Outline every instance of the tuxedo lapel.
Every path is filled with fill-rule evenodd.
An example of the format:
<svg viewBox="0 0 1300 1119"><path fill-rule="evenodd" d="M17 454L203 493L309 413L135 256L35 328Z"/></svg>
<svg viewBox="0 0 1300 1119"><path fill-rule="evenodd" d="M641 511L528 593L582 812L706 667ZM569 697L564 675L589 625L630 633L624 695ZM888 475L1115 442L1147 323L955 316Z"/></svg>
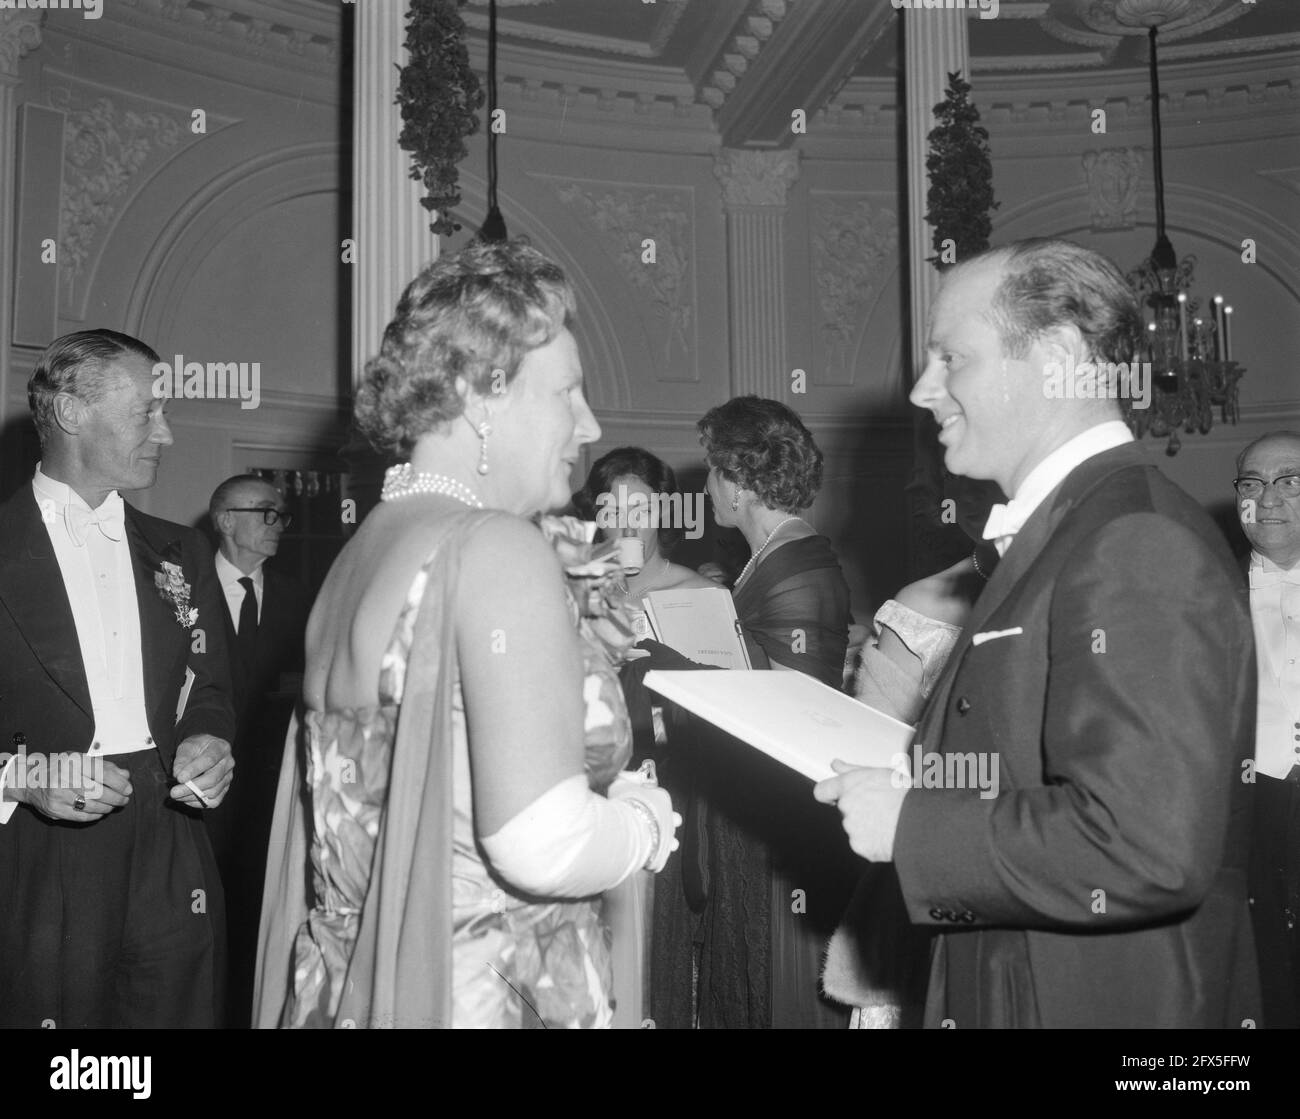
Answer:
<svg viewBox="0 0 1300 1119"><path fill-rule="evenodd" d="M984 629L988 621L1029 571L1068 512L1102 480L1119 468L1148 463L1145 454L1137 444L1129 443L1097 455L1076 467L1032 513L998 564L976 603L938 680L918 726L914 741L923 745L928 740L931 749L938 749L953 682L963 659L971 647L973 637Z"/></svg>
<svg viewBox="0 0 1300 1119"><path fill-rule="evenodd" d="M162 692L163 684L170 679L169 666L178 656L184 657L184 646L189 640L189 631L176 621L175 608L164 599L155 581L156 574L160 573L164 562L182 564L180 541L166 541L154 537L132 507L126 505L126 525L132 560L140 624L142 661L146 710L150 726L158 738L159 720L169 723L174 720L174 711L161 709L167 698Z"/></svg>
<svg viewBox="0 0 1300 1119"><path fill-rule="evenodd" d="M26 485L0 510L0 596L20 632L54 682L93 721L93 711L76 627L56 556L30 485Z"/></svg>

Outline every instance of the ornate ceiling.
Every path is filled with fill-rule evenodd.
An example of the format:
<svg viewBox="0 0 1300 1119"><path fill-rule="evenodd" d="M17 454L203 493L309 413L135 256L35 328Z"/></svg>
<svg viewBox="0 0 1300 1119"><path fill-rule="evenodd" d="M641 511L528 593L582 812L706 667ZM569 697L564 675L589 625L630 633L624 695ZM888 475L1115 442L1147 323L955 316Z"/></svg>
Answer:
<svg viewBox="0 0 1300 1119"><path fill-rule="evenodd" d="M900 29L893 3L921 6L961 0L499 0L500 72L505 91L535 102L557 97L564 110L614 109L642 115L650 126L689 125L719 136L727 146L782 146L791 142L790 106L836 115L847 106L864 105L868 124L896 101ZM1300 0L967 0L972 74L977 90L1012 105L1100 95L1145 90L1146 27L1160 24L1162 72L1173 97L1180 96L1180 71L1207 90L1206 72L1253 71L1245 84L1260 101L1280 82L1294 89L1294 51L1300 47ZM246 61L262 60L282 75L313 73L323 87L339 84L346 3L339 0L116 0L101 26L85 27L84 34L107 34L114 22L213 52L237 53ZM463 12L471 29L470 54L479 67L486 56L487 0L470 0ZM918 31L924 28L925 10L907 13Z"/></svg>

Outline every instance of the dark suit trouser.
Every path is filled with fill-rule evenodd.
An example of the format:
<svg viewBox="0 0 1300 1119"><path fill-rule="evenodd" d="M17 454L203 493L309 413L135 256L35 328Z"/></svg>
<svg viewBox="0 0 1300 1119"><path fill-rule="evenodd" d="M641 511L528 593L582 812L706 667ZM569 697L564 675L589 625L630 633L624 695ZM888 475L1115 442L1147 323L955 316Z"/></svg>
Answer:
<svg viewBox="0 0 1300 1119"><path fill-rule="evenodd" d="M133 790L129 804L88 825L54 822L23 805L0 830L0 1025L26 1027L194 1028L214 1026L224 902L204 824L195 811L173 806L167 795L171 784L155 751L142 751L107 759L129 772Z"/></svg>
<svg viewBox="0 0 1300 1119"><path fill-rule="evenodd" d="M1300 1027L1300 766L1296 766L1285 781L1258 774L1255 783L1255 813L1250 886L1252 919L1260 972L1265 1027L1290 1028Z"/></svg>

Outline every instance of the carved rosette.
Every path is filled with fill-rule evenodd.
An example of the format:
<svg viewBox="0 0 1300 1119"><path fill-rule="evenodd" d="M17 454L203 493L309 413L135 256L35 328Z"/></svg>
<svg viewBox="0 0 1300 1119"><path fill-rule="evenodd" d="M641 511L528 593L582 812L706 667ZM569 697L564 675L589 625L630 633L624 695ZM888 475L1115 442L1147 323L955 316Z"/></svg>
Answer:
<svg viewBox="0 0 1300 1119"><path fill-rule="evenodd" d="M185 117L153 108L125 108L113 100L66 86L50 90L50 104L65 111L64 150L64 178L61 191L59 250L62 312L79 318L97 258L111 226L146 177L182 146L193 139Z"/></svg>
<svg viewBox="0 0 1300 1119"><path fill-rule="evenodd" d="M0 80L17 78L19 59L41 45L41 21L44 11L23 8L0 10Z"/></svg>
<svg viewBox="0 0 1300 1119"><path fill-rule="evenodd" d="M599 232L601 242L631 286L645 299L663 333L664 343L661 360L666 365L676 351L689 355L694 301L691 259L693 196L689 189L659 187L651 189L615 186L572 180L553 180L551 184L560 200ZM646 239L653 240L654 262L646 262Z"/></svg>
<svg viewBox="0 0 1300 1119"><path fill-rule="evenodd" d="M847 359L850 341L862 327L881 280L889 274L898 252L898 224L896 215L888 209L874 209L866 198L846 199L819 197L814 201L812 237L818 300L822 318L821 331L826 346L828 367L842 368Z"/></svg>
<svg viewBox="0 0 1300 1119"><path fill-rule="evenodd" d="M1143 158L1141 151L1136 148L1119 148L1100 151L1087 151L1081 156L1088 189L1092 228L1097 231L1132 228L1135 224Z"/></svg>
<svg viewBox="0 0 1300 1119"><path fill-rule="evenodd" d="M795 150L771 151L743 149L724 149L715 157L714 172L722 188L724 208L745 207L785 207L789 189L799 177L799 154Z"/></svg>

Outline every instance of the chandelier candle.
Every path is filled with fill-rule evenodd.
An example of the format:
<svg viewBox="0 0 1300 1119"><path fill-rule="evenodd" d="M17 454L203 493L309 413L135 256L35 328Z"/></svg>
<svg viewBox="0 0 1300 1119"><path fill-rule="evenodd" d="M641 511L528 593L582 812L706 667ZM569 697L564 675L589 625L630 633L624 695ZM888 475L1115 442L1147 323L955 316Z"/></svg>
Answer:
<svg viewBox="0 0 1300 1119"><path fill-rule="evenodd" d="M1212 300L1215 341L1214 346L1214 355L1216 361L1226 360L1222 344L1224 299L1221 294L1216 294Z"/></svg>
<svg viewBox="0 0 1300 1119"><path fill-rule="evenodd" d="M1179 327L1181 358L1185 363L1189 359L1188 344L1187 315L1187 295L1181 291L1177 296L1179 315Z"/></svg>
<svg viewBox="0 0 1300 1119"><path fill-rule="evenodd" d="M1227 362L1232 360L1231 356L1230 337L1230 323L1233 310L1232 306L1225 306L1223 310L1223 360Z"/></svg>

